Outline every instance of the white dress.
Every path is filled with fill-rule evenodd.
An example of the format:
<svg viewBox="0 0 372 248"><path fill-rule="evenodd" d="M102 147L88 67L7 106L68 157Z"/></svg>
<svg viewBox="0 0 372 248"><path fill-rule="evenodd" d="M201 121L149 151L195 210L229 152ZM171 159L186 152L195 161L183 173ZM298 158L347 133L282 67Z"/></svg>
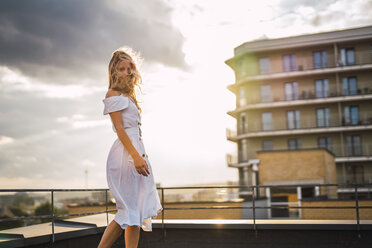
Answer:
<svg viewBox="0 0 372 248"><path fill-rule="evenodd" d="M123 95L113 96L103 99L104 107L104 115L117 111L121 111L124 128L130 139L133 145L141 156L146 160L150 173L147 177L140 174L136 171L134 164L133 159L120 140L116 139L111 148L108 156L106 168L106 173L108 185L111 193L115 199L117 210L114 220L119 224L122 229L126 229L128 225L135 225L140 227L145 231L152 231L152 225L151 218L155 218L162 210L162 208L154 180L152 169L142 141L140 125L141 117L135 104L131 99ZM116 131L113 125L114 132Z"/></svg>

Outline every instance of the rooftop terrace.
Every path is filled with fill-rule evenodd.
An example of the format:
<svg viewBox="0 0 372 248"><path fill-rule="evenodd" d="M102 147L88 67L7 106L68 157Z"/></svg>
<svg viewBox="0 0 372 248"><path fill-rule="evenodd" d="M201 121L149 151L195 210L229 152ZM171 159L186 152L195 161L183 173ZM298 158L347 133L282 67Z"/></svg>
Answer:
<svg viewBox="0 0 372 248"><path fill-rule="evenodd" d="M264 185L266 186L225 186L197 187L198 188L230 188L251 190L252 200L250 205L233 206L223 203L207 206L198 205L186 206L171 205L164 201L164 191L172 189L187 189L196 187L183 187L159 188L163 201L164 211L159 218L153 220L153 232L147 232L141 231L139 248L149 247L176 248L197 247L231 247L235 248L246 247L288 247L372 247L372 219L368 219L367 215L359 215L359 211L371 211L372 205L362 206L358 198L358 189L367 185L352 185L356 190L355 205L336 206L332 205L336 200L330 201L330 205L316 206L303 205L297 206L292 205L282 206L275 205L263 206L258 203L263 199L257 199L256 190L262 188L274 187L278 188L279 186ZM103 233L107 225L114 217L113 210L109 210L106 204L106 211L100 211L93 213L24 217L16 217L12 219L48 218L54 221L27 226L7 229L0 231L0 247L97 247ZM326 219L260 218L259 211L278 208L283 209L287 208L335 211L342 209L355 212L355 219ZM165 218L164 212L180 211L181 209L186 212L205 211L211 212L220 210L233 211L237 209L241 211L251 210L250 215L245 215L244 219L187 219L181 213L178 219L169 219ZM124 247L123 234L112 247ZM63 219L56 219L61 216L75 218ZM81 191L95 191L91 189ZM101 190L107 192L107 188ZM77 190L64 190L68 191L79 191ZM1 218L0 222L5 222Z"/></svg>

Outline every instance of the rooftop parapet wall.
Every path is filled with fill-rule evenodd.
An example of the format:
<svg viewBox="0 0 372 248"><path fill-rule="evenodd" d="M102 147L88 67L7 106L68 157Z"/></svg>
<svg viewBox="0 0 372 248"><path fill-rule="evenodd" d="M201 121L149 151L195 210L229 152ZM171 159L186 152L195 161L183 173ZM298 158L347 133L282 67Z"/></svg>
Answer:
<svg viewBox="0 0 372 248"><path fill-rule="evenodd" d="M233 57L225 61L234 71L239 70L238 67L244 67L244 65L249 65L246 75L256 75L258 70L257 59L256 55L260 57L265 57L265 54L275 54L280 51L281 57L283 52L296 51L300 54L305 50L311 48L323 49L328 50L329 55L328 66L329 68L337 66L335 61L331 58L334 54L336 47L341 48L345 45L367 42L368 45L372 39L372 25L364 27L326 32L301 35L288 37L269 39L260 39L246 42L235 48ZM297 57L301 70L311 70L313 66L312 61L307 61L307 56L303 57ZM370 56L356 51L356 64L361 64L370 63ZM275 69L271 69L271 73L283 72L280 70L276 70L275 63L270 67ZM276 68L282 68L282 65ZM255 63L251 63L253 59Z"/></svg>
<svg viewBox="0 0 372 248"><path fill-rule="evenodd" d="M372 37L372 26L368 26L364 27L356 28L351 29L339 30L329 32L325 32L310 34L288 37L273 39L262 39L243 43L243 44L239 46L234 49L234 53L235 57L242 55L246 53L264 51L276 50L292 48L299 47L316 46L324 44L328 44L350 42L358 40L371 39Z"/></svg>

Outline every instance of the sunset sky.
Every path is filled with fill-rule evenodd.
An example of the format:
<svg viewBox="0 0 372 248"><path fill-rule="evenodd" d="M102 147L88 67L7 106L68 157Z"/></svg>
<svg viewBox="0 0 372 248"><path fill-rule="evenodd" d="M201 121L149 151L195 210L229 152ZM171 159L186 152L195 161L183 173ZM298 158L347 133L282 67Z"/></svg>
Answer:
<svg viewBox="0 0 372 248"><path fill-rule="evenodd" d="M88 188L106 188L106 161L109 150L117 135L112 130L109 116L103 116L103 99L107 90L107 67L112 51L123 45L131 46L142 54L144 61L140 69L143 77L142 95L138 97L141 102L143 140L154 172L155 180L163 186L169 186L237 181L237 170L226 167L226 154L236 152L236 146L226 140L226 128L235 128L235 120L225 113L235 108L235 97L226 87L235 81L233 71L223 62L233 56L234 48L245 42L265 37L274 38L372 25L372 0L321 0L264 0L258 1L236 0L225 1L207 0L68 0L58 1L26 0L22 1L2 0L0 4L0 188L85 188L85 170L88 170Z"/></svg>

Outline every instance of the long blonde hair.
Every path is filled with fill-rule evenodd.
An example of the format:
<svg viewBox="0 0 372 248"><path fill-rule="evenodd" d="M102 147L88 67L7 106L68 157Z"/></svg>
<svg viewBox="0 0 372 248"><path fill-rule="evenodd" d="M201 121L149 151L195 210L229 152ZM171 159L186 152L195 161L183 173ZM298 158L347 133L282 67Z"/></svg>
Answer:
<svg viewBox="0 0 372 248"><path fill-rule="evenodd" d="M141 58L139 54L135 52L132 48L126 47L122 47L113 52L109 65L109 89L113 89L122 93L126 96L131 98L136 105L140 114L142 111L137 101L135 93L135 85L141 90L140 85L142 82L142 78L138 70L136 63L140 63ZM128 61L131 66L131 74L123 79L117 76L117 67L120 61Z"/></svg>

